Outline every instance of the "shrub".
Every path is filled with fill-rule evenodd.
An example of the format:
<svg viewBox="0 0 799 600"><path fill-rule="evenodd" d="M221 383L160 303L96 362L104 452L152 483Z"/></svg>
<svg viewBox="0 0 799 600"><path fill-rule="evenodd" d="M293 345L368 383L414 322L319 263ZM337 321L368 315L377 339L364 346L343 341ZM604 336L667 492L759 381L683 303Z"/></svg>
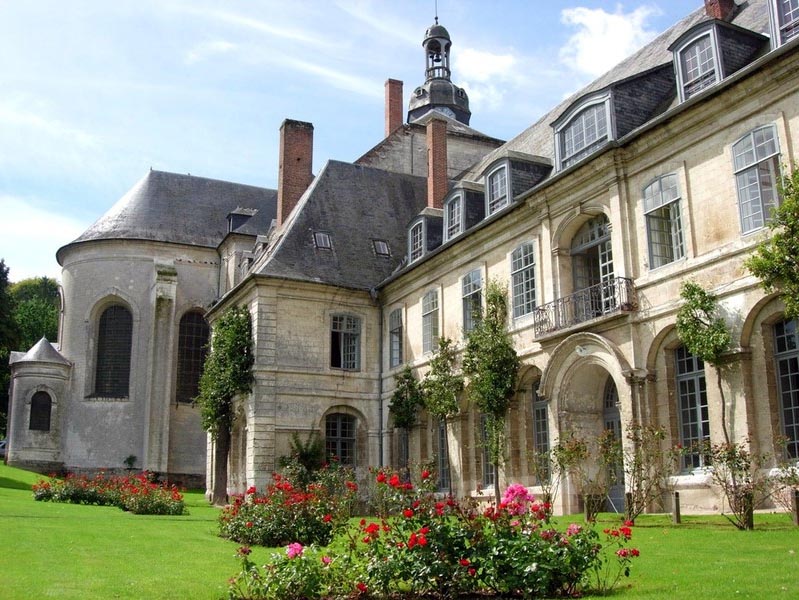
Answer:
<svg viewBox="0 0 799 600"><path fill-rule="evenodd" d="M357 486L351 479L351 471L336 465L330 465L316 472L313 482L304 487L298 487L280 474L273 474L273 480L266 488L263 494L259 494L254 486L249 488L245 494L233 496L233 503L225 506L219 517L219 535L247 545L278 546L296 542L308 545L312 544L327 545L350 516L350 508L355 498Z"/></svg>
<svg viewBox="0 0 799 600"><path fill-rule="evenodd" d="M143 472L137 475L119 476L107 476L101 473L92 478L82 475L68 474L63 480L54 478L47 480L41 480L32 486L34 500L82 504L115 506L135 514L177 515L185 514L185 507L182 495L175 486L155 482L152 473Z"/></svg>

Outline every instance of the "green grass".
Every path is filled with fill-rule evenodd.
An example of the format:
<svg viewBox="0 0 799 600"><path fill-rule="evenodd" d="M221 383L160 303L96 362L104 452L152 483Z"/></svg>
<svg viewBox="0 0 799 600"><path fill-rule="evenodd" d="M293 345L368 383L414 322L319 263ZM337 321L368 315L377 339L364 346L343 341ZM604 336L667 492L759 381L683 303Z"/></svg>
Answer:
<svg viewBox="0 0 799 600"><path fill-rule="evenodd" d="M216 509L208 506L201 492L186 493L189 515L177 517L131 515L116 508L34 502L29 486L40 478L34 474L0 465L0 597L7 599L49 598L102 599L214 599L224 597L228 580L240 567L235 555L238 545L216 537ZM757 515L754 532L740 532L720 517L684 517L684 525L673 526L666 516L640 516L632 538L642 555L634 561L632 575L612 597L621 600L669 598L675 600L746 598L759 599L796 598L799 593L799 528L793 527L787 515ZM272 550L254 548L255 564L265 563ZM618 522L613 515L601 515L609 524ZM561 524L569 523L569 518L559 518Z"/></svg>

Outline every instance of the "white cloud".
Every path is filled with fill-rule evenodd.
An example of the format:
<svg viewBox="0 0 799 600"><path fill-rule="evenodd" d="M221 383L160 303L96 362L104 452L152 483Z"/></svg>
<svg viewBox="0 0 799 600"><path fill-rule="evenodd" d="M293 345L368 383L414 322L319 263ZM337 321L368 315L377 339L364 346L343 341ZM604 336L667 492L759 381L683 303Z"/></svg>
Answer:
<svg viewBox="0 0 799 600"><path fill-rule="evenodd" d="M46 276L60 279L61 269L55 258L56 249L72 241L86 229L87 224L65 215L42 209L28 200L19 197L0 194L0 214L4 215L0 223L0 254L9 270L10 281L18 281L29 277Z"/></svg>
<svg viewBox="0 0 799 600"><path fill-rule="evenodd" d="M621 5L617 5L615 13L609 13L601 9L591 9L583 7L564 9L561 13L562 24L578 29L568 40L560 52L560 60L574 70L596 77L602 74L655 37L657 32L647 28L647 20L662 13L654 6L641 6L629 13L624 13Z"/></svg>
<svg viewBox="0 0 799 600"><path fill-rule="evenodd" d="M483 110L495 110L501 106L507 93L524 85L523 78L520 74L515 56L508 54L497 54L466 47L459 51L454 60L453 67L458 83L465 88L469 96L471 109L474 113Z"/></svg>
<svg viewBox="0 0 799 600"><path fill-rule="evenodd" d="M43 135L49 138L68 140L72 143L85 147L95 147L98 142L97 138L91 134L78 128L69 125L56 118L46 114L49 110L42 102L38 102L31 98L15 97L8 97L0 100L0 128L8 128L28 138L32 135Z"/></svg>
<svg viewBox="0 0 799 600"><path fill-rule="evenodd" d="M189 65L213 56L229 53L237 48L237 45L223 40L213 40L200 43L195 46L187 52L186 61Z"/></svg>

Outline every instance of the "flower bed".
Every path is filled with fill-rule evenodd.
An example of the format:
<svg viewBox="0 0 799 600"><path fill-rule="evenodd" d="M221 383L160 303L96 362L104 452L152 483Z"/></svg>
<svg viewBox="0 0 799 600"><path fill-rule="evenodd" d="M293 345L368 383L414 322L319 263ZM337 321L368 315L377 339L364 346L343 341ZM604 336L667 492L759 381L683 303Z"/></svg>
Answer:
<svg viewBox="0 0 799 600"><path fill-rule="evenodd" d="M44 501L115 506L135 514L168 515L180 515L186 513L182 494L174 485L154 482L153 473L143 472L137 475L119 476L107 476L101 473L92 478L82 475L69 474L63 479L52 478L40 481L32 486L35 501Z"/></svg>
<svg viewBox="0 0 799 600"><path fill-rule="evenodd" d="M354 502L357 486L351 479L351 473L343 467L332 465L324 468L315 475L313 481L304 487L298 486L279 474L273 474L273 480L260 494L253 485L245 494L234 496L232 504L225 506L219 518L219 530L221 536L249 545L276 546L293 543L328 545L334 534L343 527L350 515L350 508Z"/></svg>
<svg viewBox="0 0 799 600"><path fill-rule="evenodd" d="M472 501L458 501L433 494L430 474L423 471L419 488L401 479L396 473L377 472L376 505L381 507L381 514L372 519L362 519L358 527L347 530L344 552L327 554L315 548L305 548L295 541L261 570L249 560L249 548L241 548L242 572L230 582L229 597L235 599L293 600L327 598L454 598L472 595L521 598L572 597L590 589L603 593L613 588L622 576L628 575L631 562L639 553L628 545L633 532L629 523L598 533L593 527L571 524L563 531L550 520L550 507L536 500L521 484L509 486L499 506L480 507Z"/></svg>

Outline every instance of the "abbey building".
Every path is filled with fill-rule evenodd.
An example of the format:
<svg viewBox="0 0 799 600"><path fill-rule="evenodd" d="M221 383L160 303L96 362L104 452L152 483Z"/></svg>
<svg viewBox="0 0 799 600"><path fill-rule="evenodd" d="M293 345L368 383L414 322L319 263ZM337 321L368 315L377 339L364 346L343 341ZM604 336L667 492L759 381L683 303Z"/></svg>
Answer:
<svg viewBox="0 0 799 600"><path fill-rule="evenodd" d="M610 428L623 440L631 424L663 425L669 446L722 440L723 428L757 452L774 452L784 436L791 457L799 458L799 332L776 296L766 296L742 263L765 234L783 170L795 160L799 126L799 8L790 0L709 1L607 73L503 142L471 128L467 93L452 82L450 34L437 22L424 34L425 82L413 90L405 114L401 81L386 81L386 138L353 163L331 161L312 174L313 125L287 119L281 128L278 191L152 171L85 233L57 253L63 269L63 313L58 344L43 341L26 353L13 354L9 463L49 470L119 469L130 455L138 466L192 481L215 472L196 408L191 406L210 326L227 306L247 306L253 319L256 380L251 394L239 399L229 464L229 490L263 484L289 450L292 434L320 433L330 454L364 473L370 466L432 463L443 489L476 496L509 482L538 485L531 459L571 433L593 440ZM509 329L523 365L507 423L509 460L497 471L484 454L482 418L463 396L461 412L445 426L423 413L407 436L394 429L389 405L396 375L406 364L421 378L442 335L462 347L489 280L503 282L510 301ZM734 339L719 394L715 371L681 346L674 329L680 285L691 279L717 295ZM717 504L701 453L686 454L673 484L682 494L684 510L713 510ZM582 502L575 481L563 480L557 511L574 512ZM620 506L625 490L621 483L608 495L611 508Z"/></svg>

